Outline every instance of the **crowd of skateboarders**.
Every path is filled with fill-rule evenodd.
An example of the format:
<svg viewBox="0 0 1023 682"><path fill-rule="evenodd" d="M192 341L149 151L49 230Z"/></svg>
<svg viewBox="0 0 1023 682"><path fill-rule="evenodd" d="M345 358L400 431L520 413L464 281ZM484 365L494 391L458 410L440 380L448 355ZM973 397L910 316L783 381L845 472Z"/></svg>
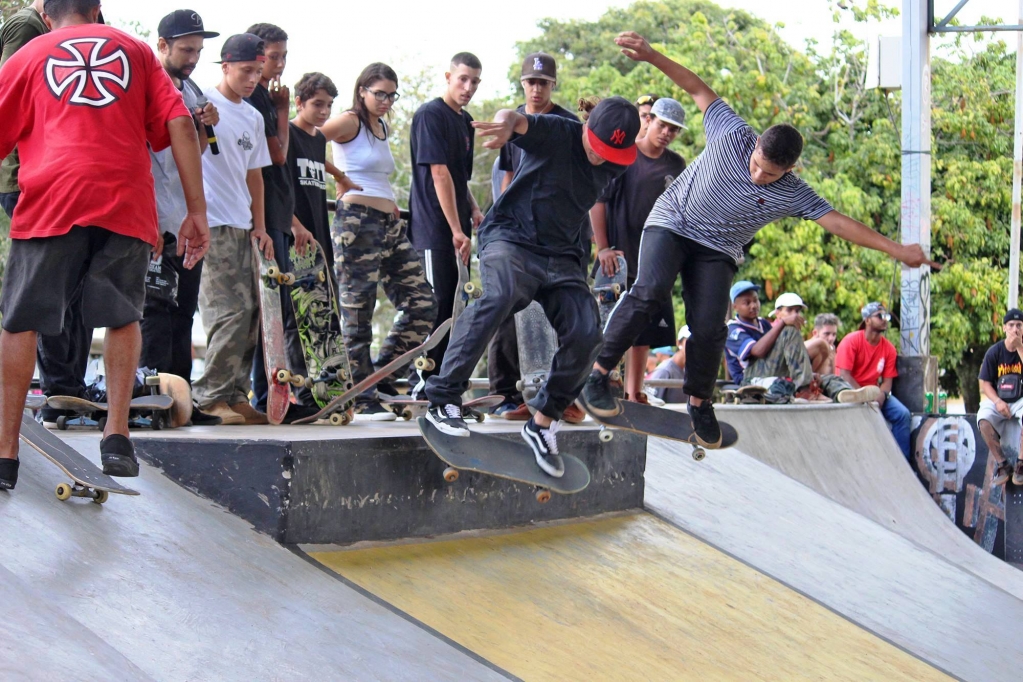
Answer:
<svg viewBox="0 0 1023 682"><path fill-rule="evenodd" d="M37 0L3 24L0 70L0 199L11 220L12 245L0 301L0 487L12 489L17 479L18 427L37 358L44 393L81 394L93 328L103 328L108 414L100 447L104 473L137 476L138 465L128 431L128 407L139 365L190 378L193 318L198 310L207 338L204 371L193 384L193 424L265 424L268 380L259 330L260 306L252 242L287 273L290 249L320 248L333 267L343 334L355 382L417 345L452 315L461 265L469 266L475 234L483 293L456 320L448 336L430 353L437 366L416 389L430 402L426 419L445 435L469 435L461 398L485 353L493 392L504 398L493 414L526 422L521 432L544 472L559 477L564 470L557 443L558 425L619 412L612 373L623 361L626 399L650 402L642 384L650 348L676 347L653 375L684 380L684 387L654 400L685 400L698 444L717 448L723 438L711 404L724 357L730 382L763 387L769 401L878 402L907 454L909 412L890 394L895 350L883 335L890 316L879 302L863 307L861 328L836 343L840 322L833 314L818 315L810 340L803 341L805 305L796 293L781 294L769 319L760 317L759 285L734 281L745 247L765 224L788 216L814 220L832 234L915 267L934 266L918 245L901 245L836 210L794 173L804 141L794 126L779 123L758 134L695 73L655 50L641 35L627 31L614 38L626 58L650 63L689 95L703 114L707 147L693 160L668 149L687 121L681 102L653 94L591 98L580 117L553 102L558 66L548 53L530 54L521 66L524 105L476 122L466 109L480 84L482 64L472 53L458 52L447 67L443 95L422 105L412 119L410 217L404 221L390 182L395 167L388 113L400 95L400 76L384 63L368 64L354 83L340 87L320 72L284 84L289 35L279 26L259 22L225 40L220 55L221 81L196 85L190 78L212 33L194 10L177 10L159 21L157 49L104 23L99 0ZM542 306L560 341L547 381L526 406L516 386L518 375L514 314L535 300ZM494 204L484 213L469 189L476 138L501 154L494 167ZM589 280L596 268L613 275L623 255L627 285L602 330ZM394 420L380 396L398 389L386 380L359 395L354 410L368 420ZM398 311L393 326L372 358L372 320L379 286ZM282 289L282 314L290 370L303 372L303 355L289 298ZM297 390L286 423L318 413L307 392ZM687 324L676 337L672 289L680 276ZM332 224L328 215L327 176L335 179L337 202ZM52 177L61 177L62 200L52 201ZM348 86L353 94L333 116L334 103Z"/></svg>

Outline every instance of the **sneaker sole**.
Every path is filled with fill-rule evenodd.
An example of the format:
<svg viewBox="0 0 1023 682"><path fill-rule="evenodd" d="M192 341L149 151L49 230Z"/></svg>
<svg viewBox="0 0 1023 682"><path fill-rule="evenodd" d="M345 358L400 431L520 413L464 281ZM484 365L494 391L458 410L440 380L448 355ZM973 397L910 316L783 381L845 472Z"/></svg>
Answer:
<svg viewBox="0 0 1023 682"><path fill-rule="evenodd" d="M535 460L538 465L544 473L554 478L561 478L564 474L564 470L559 471L549 469L550 465L546 461L532 439L527 433L525 425L520 433L525 441L533 451Z"/></svg>
<svg viewBox="0 0 1023 682"><path fill-rule="evenodd" d="M453 428L442 423L438 423L430 412L427 412L426 419L437 428L437 430L446 435L458 437L469 437L470 435L468 428L463 429Z"/></svg>
<svg viewBox="0 0 1023 682"><path fill-rule="evenodd" d="M104 462L102 470L105 475L113 477L137 477L139 474L139 464L126 458L119 458L118 461Z"/></svg>
<svg viewBox="0 0 1023 682"><path fill-rule="evenodd" d="M601 417L611 417L618 416L622 411L621 405L616 405L616 409L610 410L601 409L591 405L580 396L576 401L580 408L589 413Z"/></svg>
<svg viewBox="0 0 1023 682"><path fill-rule="evenodd" d="M876 390L870 390L873 388L868 386L857 389L848 389L840 393L838 397L838 402L845 404L863 403L876 401L878 398Z"/></svg>

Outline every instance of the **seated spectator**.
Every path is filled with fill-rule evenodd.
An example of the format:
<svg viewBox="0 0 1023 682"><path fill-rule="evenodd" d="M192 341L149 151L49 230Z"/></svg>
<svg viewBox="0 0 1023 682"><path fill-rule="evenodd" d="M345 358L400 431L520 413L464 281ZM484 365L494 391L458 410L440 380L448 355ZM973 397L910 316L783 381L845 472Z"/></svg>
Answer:
<svg viewBox="0 0 1023 682"><path fill-rule="evenodd" d="M871 302L861 309L862 322L859 330L845 336L837 348L835 364L843 379L855 387L879 387L882 394L878 400L883 415L890 427L897 443L908 460L911 456L910 445L911 416L909 411L895 396L891 395L892 381L898 374L896 366L897 353L892 343L885 338L884 333L888 327L890 315L880 302Z"/></svg>
<svg viewBox="0 0 1023 682"><path fill-rule="evenodd" d="M877 390L854 390L850 384L835 375L815 375L808 352L799 331L805 323L803 313L805 306L797 294L787 292L780 295L772 312L773 322L760 317L759 287L747 281L741 281L733 285L730 293L737 316L727 324L729 329L726 345L726 358L730 375L735 382L742 386L754 384L770 389L778 379L788 378L794 386L797 399L819 402L829 402L833 399L844 403L867 402L879 399Z"/></svg>
<svg viewBox="0 0 1023 682"><path fill-rule="evenodd" d="M816 316L811 336L805 343L807 352L810 357L814 373L819 374L835 374L834 361L836 349L837 336L840 325L839 317L831 313L821 313Z"/></svg>
<svg viewBox="0 0 1023 682"><path fill-rule="evenodd" d="M985 354L979 375L980 389L983 397L977 416L979 430L997 464L992 483L997 486L1004 485L1011 471L1013 485L1023 485L1023 457L1018 456L1014 471L1008 462L1001 445L1006 426L1013 420L1020 422L1023 415L1023 313L1018 309L1009 309L1002 322L1005 339L991 346Z"/></svg>
<svg viewBox="0 0 1023 682"><path fill-rule="evenodd" d="M647 378L652 379L662 379L683 380L686 362L686 343L691 334L688 326L683 326L678 335L678 349L671 357L661 363L657 367ZM646 390L657 398L667 403L688 404L688 397L682 388L668 387L650 387Z"/></svg>

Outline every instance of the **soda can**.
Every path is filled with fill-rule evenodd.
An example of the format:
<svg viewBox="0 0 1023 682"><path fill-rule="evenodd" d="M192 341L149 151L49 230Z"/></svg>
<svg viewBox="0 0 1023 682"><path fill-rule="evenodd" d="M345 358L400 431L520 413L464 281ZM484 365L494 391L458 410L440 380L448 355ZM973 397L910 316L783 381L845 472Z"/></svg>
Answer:
<svg viewBox="0 0 1023 682"><path fill-rule="evenodd" d="M934 414L934 393L928 390L925 394L925 414Z"/></svg>
<svg viewBox="0 0 1023 682"><path fill-rule="evenodd" d="M939 414L944 415L947 413L947 391L941 390L938 395L938 410Z"/></svg>

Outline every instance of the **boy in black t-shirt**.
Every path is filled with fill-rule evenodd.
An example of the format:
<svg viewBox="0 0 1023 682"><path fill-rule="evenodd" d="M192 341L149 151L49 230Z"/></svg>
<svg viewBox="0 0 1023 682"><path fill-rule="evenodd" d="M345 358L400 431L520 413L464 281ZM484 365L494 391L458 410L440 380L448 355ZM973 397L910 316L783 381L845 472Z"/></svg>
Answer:
<svg viewBox="0 0 1023 682"><path fill-rule="evenodd" d="M510 141L524 152L518 169L509 187L497 200L479 231L480 269L484 295L457 319L440 373L430 378L425 389L431 404L426 417L444 433L457 436L469 436L461 409L461 397L493 334L504 321L536 299L559 335L559 346L547 381L530 404L537 412L523 427L522 436L533 449L538 465L552 477L565 474L555 435L566 408L576 400L601 344L598 308L586 280L584 268L590 252L581 237L583 219L605 187L635 161L639 117L635 106L618 96L601 101L590 115L587 124L555 116L527 115L509 110L499 111L493 123L474 123L483 136L492 137L484 146L496 149Z"/></svg>
<svg viewBox="0 0 1023 682"><path fill-rule="evenodd" d="M1023 312L1018 309L1009 309L1003 320L1003 330L1007 337L990 347L984 357L979 375L980 388L984 397L977 414L978 427L991 455L998 462L992 481L993 485L1004 485L1012 471L1013 485L1023 485L1023 457L1018 457L1014 471L1006 459L1001 443L1010 421L1020 422L1023 412L1023 395L1018 389L1014 394L1004 385L1000 396L999 386L1006 382L1000 381L1006 377L1018 376L1016 386L1020 386L1023 381Z"/></svg>
<svg viewBox="0 0 1023 682"><path fill-rule="evenodd" d="M413 117L410 138L412 169L412 183L409 201L410 218L408 229L409 240L420 255L427 280L433 288L438 311L436 325L451 317L458 280L457 257L468 265L471 249L471 233L484 219L468 186L472 173L474 144L473 119L465 110L479 86L482 67L477 56L464 52L455 55L445 76L447 84L444 96L422 104ZM428 354L438 365L447 347L446 338Z"/></svg>

